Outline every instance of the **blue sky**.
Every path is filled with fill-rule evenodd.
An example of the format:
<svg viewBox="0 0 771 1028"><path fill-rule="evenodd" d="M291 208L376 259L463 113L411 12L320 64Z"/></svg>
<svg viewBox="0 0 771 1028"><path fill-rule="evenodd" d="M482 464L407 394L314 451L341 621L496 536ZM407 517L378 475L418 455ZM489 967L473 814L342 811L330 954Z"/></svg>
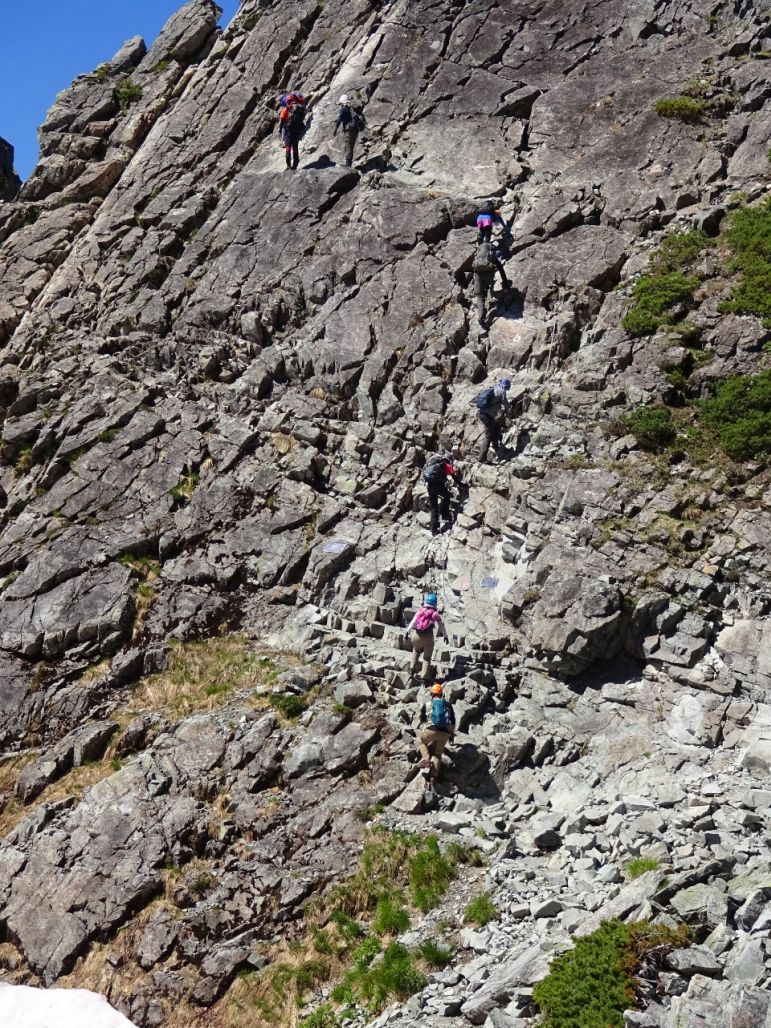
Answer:
<svg viewBox="0 0 771 1028"><path fill-rule="evenodd" d="M100 63L111 58L125 40L140 34L149 46L169 16L183 4L184 0L30 0L0 0L2 7L0 30L0 135L15 147L15 166L23 179L30 175L37 157L37 129L58 92L67 87L77 75L92 70ZM239 0L216 0L224 12L220 23L226 26L239 7Z"/></svg>

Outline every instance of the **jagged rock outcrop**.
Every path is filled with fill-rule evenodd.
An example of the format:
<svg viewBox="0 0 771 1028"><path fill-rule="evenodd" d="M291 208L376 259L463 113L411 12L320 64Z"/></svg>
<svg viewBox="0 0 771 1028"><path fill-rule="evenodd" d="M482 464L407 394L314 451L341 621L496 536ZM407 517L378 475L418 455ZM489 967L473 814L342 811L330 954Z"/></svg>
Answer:
<svg viewBox="0 0 771 1028"><path fill-rule="evenodd" d="M676 1025L717 1008L768 1018L767 774L771 763L769 584L771 481L764 465L647 454L624 426L635 405L673 399L678 370L698 397L718 378L769 368L768 329L757 316L721 313L734 270L711 252L688 322L701 337L699 367L682 337L633 336L621 326L634 283L667 231L699 228L715 239L727 212L768 196L771 77L768 17L751 3L667 3L303 0L295 5L248 0L224 30L212 0L191 0L149 47L138 37L58 96L41 131L41 162L13 202L0 204L0 694L4 841L0 844L1 966L13 980L99 987L140 1027L216 1023L238 972L263 969L300 933L306 901L353 872L366 821L383 804L382 823L479 841L501 916L492 927L456 935L468 955L376 1024L532 1024L531 987L555 952L606 917L676 916L692 922L707 951L671 968L637 1024ZM444 788L428 797L416 773L416 702L403 628L427 588L438 590L453 642L436 655L459 721ZM498 294L490 331L479 330L469 290L477 203L493 194L512 228L511 292ZM423 451L447 448L464 462L464 487L451 531L434 539L424 530ZM510 460L481 466L472 458L481 432L473 402L481 384L504 372L514 381ZM290 85L311 97L313 116L297 173L286 172L275 132L275 98ZM368 126L350 170L330 132L342 91L364 102ZM197 672L174 664L180 645L194 666L239 631L238 687L227 657L194 703L186 692ZM687 90L709 104L701 121L661 118L654 103ZM657 859L663 870L623 885L628 857ZM461 929L463 904L448 898L446 915Z"/></svg>
<svg viewBox="0 0 771 1028"><path fill-rule="evenodd" d="M14 154L14 149L6 140L0 137L0 202L13 199L17 193L21 184L20 180L15 171L13 162Z"/></svg>

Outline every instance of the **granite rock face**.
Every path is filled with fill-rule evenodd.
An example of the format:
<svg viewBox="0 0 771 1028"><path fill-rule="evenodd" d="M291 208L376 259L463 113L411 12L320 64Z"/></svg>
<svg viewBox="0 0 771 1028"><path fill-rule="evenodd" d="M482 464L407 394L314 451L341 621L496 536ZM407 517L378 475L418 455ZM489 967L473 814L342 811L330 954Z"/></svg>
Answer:
<svg viewBox="0 0 771 1028"><path fill-rule="evenodd" d="M0 137L0 202L13 199L18 191L21 184L18 176L15 171L13 162L14 154L14 149L6 140Z"/></svg>
<svg viewBox="0 0 771 1028"><path fill-rule="evenodd" d="M41 129L41 162L20 190L0 143L0 811L0 970L16 982L98 987L140 1028L226 1023L235 981L276 961L301 934L307 902L355 872L367 821L479 845L488 863L411 931L411 944L433 936L441 916L465 955L373 1025L532 1025L531 989L556 954L606 919L664 916L691 923L700 949L674 956L629 1024L683 1025L728 1010L735 1022L767 1019L771 730L770 477L762 465L643 451L623 421L635 407L704 396L718 378L769 368L768 330L755 316L720 313L734 282L719 246L707 256L685 333L632 337L622 327L635 283L667 233L700 229L714 239L731 209L768 197L771 75L769 19L753 3L466 2L423 0L247 0L226 28L213 0L190 0L149 44L137 37L58 96ZM406 626L425 591L438 591L450 638L434 655L459 723L440 789L427 792L417 770L418 684L409 677ZM189 709L173 663L180 646L216 648L236 633L273 671L242 688L207 680L202 709ZM513 234L506 270L515 288L495 291L489 328L478 326L471 283L476 209L493 196ZM421 471L426 451L451 450L464 471L448 531L432 538ZM503 373L512 380L513 414L498 461L480 465L476 393ZM296 172L287 171L275 129L277 95L301 87L313 112ZM350 169L332 127L343 91L364 104L367 122ZM500 916L478 932L463 922L471 887L491 891ZM709 104L699 121L661 118L655 102L686 93ZM658 868L625 882L628 860L642 856ZM182 692L152 702L161 672Z"/></svg>

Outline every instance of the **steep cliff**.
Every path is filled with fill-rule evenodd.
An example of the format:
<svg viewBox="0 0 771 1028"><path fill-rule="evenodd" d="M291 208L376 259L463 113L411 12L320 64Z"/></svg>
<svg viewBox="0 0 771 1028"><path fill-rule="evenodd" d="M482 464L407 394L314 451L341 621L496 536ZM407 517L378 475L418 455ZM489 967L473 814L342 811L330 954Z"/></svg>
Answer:
<svg viewBox="0 0 771 1028"><path fill-rule="evenodd" d="M0 136L0 202L13 199L17 193L21 184L15 171L13 162L14 152L13 147Z"/></svg>
<svg viewBox="0 0 771 1028"><path fill-rule="evenodd" d="M57 97L42 129L41 161L14 201L0 205L0 577L0 696L5 839L0 850L1 962L13 980L101 987L137 1025L238 1024L240 972L276 966L290 941L305 939L304 906L355 871L367 816L391 826L466 836L484 849L500 915L497 925L455 940L471 953L387 1020L400 1024L518 1024L549 955L604 916L676 914L718 933L719 981L696 976L686 1004L761 1004L769 978L768 923L767 891L771 748L768 428L760 399L748 446L726 441L698 404L731 375L756 376L771 368L762 283L747 300L735 218L754 211L754 254L768 261L771 28L754 2L307 0L293 4L248 0L223 32L212 0L191 0L148 49L139 37ZM437 655L460 721L445 786L427 796L416 774L415 699L402 628L426 588L439 591L454 644ZM489 331L479 328L469 287L478 203L495 196L514 235L506 270L516 289L499 293ZM430 537L419 474L426 452L448 449L464 462L462 504L450 532ZM512 379L515 408L508 460L479 465L475 394L502 372ZM310 97L313 117L297 173L286 172L275 129L277 95L291 85ZM358 96L368 119L352 170L331 133L341 93ZM622 887L623 862L642 853L663 869ZM448 896L446 917L461 922L462 892ZM691 909L677 896L694 888L708 898ZM679 1015L667 996L659 1024Z"/></svg>

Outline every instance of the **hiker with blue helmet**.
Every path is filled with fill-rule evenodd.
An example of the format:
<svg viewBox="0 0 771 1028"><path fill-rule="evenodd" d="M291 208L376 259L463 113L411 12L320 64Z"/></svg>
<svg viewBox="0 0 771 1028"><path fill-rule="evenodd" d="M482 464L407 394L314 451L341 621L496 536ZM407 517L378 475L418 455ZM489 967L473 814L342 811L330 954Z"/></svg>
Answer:
<svg viewBox="0 0 771 1028"><path fill-rule="evenodd" d="M479 459L481 463L486 460L491 443L498 454L501 451L502 431L500 420L500 415L507 416L509 409L508 391L511 387L511 381L507 378L501 378L494 386L483 389L476 398L476 404L485 435L484 441Z"/></svg>
<svg viewBox="0 0 771 1028"><path fill-rule="evenodd" d="M442 617L437 611L438 599L436 593L429 593L425 598L422 605L416 612L407 628L412 646L411 676L416 676L418 663L422 655L421 679L427 681L431 673L431 663L434 647L434 628L437 628L447 642L449 641Z"/></svg>
<svg viewBox="0 0 771 1028"><path fill-rule="evenodd" d="M437 682L430 689L430 700L422 705L420 713L420 724L426 726L422 729L419 739L419 746L422 758L421 767L429 781L438 782L440 775L442 755L447 744L454 737L456 721L452 706L444 697L443 685Z"/></svg>

